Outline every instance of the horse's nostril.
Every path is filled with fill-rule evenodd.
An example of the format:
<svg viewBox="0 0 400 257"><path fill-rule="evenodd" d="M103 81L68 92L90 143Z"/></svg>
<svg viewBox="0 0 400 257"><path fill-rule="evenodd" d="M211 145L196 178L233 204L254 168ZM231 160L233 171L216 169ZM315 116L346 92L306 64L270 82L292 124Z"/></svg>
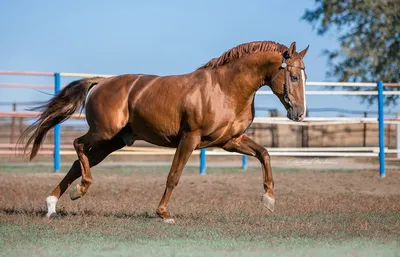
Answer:
<svg viewBox="0 0 400 257"><path fill-rule="evenodd" d="M303 119L304 117L304 113L302 113L299 115L299 119Z"/></svg>

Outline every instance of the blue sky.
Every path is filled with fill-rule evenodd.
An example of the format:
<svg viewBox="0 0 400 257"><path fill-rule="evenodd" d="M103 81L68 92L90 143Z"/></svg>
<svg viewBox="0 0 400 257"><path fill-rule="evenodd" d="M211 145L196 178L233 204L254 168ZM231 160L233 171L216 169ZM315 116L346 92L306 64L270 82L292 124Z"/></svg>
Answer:
<svg viewBox="0 0 400 257"><path fill-rule="evenodd" d="M321 53L324 48L334 49L338 47L335 35L317 36L311 25L300 19L306 8L313 8L314 0L293 1L293 0L269 1L220 1L214 0L192 1L131 1L125 0L103 1L29 1L0 1L0 70L35 71L50 71L119 74L128 73L148 73L162 75L187 73L238 44L258 40L271 40L287 45L296 40L299 51L310 45L305 61L309 81L326 81L325 74L327 69L326 58ZM308 96L307 101L310 108L335 107L364 110L367 106L361 105L358 99L336 96ZM31 89L10 89L0 88L0 102L46 100L49 96ZM52 84L52 78L0 76L0 82ZM275 96L258 96L255 105L283 109ZM316 114L311 116L332 115L336 113ZM63 83L70 82L66 78ZM311 86L308 90L316 90ZM371 110L377 110L374 105Z"/></svg>

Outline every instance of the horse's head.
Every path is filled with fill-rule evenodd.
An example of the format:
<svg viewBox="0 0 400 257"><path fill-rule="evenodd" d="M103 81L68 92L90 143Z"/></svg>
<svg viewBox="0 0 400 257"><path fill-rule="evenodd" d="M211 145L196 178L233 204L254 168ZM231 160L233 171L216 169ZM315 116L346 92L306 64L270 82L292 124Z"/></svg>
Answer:
<svg viewBox="0 0 400 257"><path fill-rule="evenodd" d="M306 107L305 84L306 79L305 66L303 62L303 58L308 50L308 46L298 54L296 51L296 44L294 41L290 46L288 50L282 53L282 58L280 63L273 74L271 80L271 89L278 97L287 110L287 117L294 121L300 121L304 119L306 115Z"/></svg>

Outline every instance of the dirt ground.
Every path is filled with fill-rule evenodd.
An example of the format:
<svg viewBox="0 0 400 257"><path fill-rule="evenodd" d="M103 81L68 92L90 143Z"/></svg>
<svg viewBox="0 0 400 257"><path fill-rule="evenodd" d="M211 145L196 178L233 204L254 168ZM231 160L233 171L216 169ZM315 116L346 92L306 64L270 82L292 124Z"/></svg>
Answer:
<svg viewBox="0 0 400 257"><path fill-rule="evenodd" d="M320 255L316 249L320 249L326 256L352 252L356 256L363 256L400 253L400 171L391 171L384 180L379 177L376 170L350 171L276 169L274 173L276 198L275 212L271 213L262 206L261 199L263 192L261 170L252 167L245 171L234 168L208 168L206 176L198 175L198 168L186 168L178 186L174 191L168 208L176 219L176 225L165 225L156 215L155 211L164 189L169 167L119 167L101 166L93 169L94 183L82 199L71 201L66 193L59 201L58 210L61 215L57 220L43 219L45 212L44 199L65 174L50 173L52 167L38 166L24 167L1 165L0 170L0 255L15 256L27 253L31 255L52 256L62 249L61 256L72 253L75 257L93 254L112 256L130 256L133 252L145 256L156 256L162 252L165 256L237 256L257 256L267 253L277 256L297 255L306 256ZM82 250L76 252L77 243Z"/></svg>

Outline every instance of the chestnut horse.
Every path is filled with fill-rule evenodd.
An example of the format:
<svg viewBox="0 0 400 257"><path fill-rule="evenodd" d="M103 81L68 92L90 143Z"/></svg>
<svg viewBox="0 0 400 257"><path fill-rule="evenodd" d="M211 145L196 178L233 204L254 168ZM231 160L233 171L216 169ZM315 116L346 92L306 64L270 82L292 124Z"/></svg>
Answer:
<svg viewBox="0 0 400 257"><path fill-rule="evenodd" d="M78 80L69 84L45 104L34 109L42 110L40 117L25 131L23 136L33 131L24 150L33 142L30 159L35 157L47 132L56 125L68 119L77 109L85 107L87 122L90 128L86 134L74 140L73 145L77 153L78 158L63 179L46 199L49 217L56 217L56 204L59 198L74 181L81 176L81 182L69 193L72 200L82 197L87 191L92 182L92 177L90 168L98 164L111 153L126 146L130 146L137 140L143 140L159 146L177 148L166 183L165 191L158 206L157 213L167 223L173 223L174 219L168 214L167 205L173 190L177 185L185 165L194 150L209 147L220 147L227 151L236 152L256 157L261 163L265 193L262 198L265 207L273 212L275 203L274 184L268 151L256 143L244 133L254 119L254 100L257 90L264 85L268 85L287 110L287 118L300 122L305 116L306 109L305 88L306 77L303 59L309 47L297 53L295 41L289 47L270 41L244 43L231 49L192 72L184 75L162 76L138 74L119 75L107 78L97 77Z"/></svg>

